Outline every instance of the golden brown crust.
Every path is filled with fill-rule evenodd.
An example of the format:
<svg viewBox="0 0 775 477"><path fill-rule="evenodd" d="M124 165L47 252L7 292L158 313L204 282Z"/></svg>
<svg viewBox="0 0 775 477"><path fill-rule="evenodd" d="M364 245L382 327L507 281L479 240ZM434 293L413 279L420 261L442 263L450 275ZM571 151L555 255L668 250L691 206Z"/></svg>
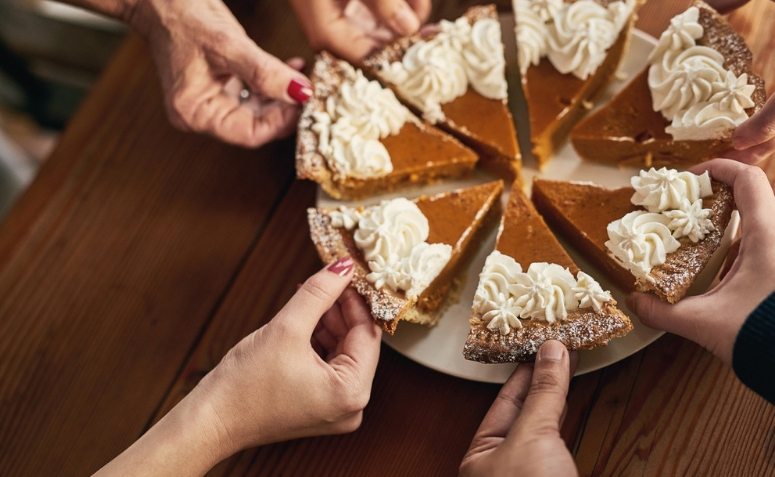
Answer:
<svg viewBox="0 0 775 477"><path fill-rule="evenodd" d="M588 161L617 164L623 167L638 167L687 166L720 156L731 148L732 129L714 138L701 140L675 140L664 129L671 124L662 114L653 110L651 92L647 79L649 69L648 65L605 106L594 113L576 126L570 134L573 147L582 158ZM748 74L748 83L755 87L752 99L754 106L745 110L749 117L761 110L766 100L764 80L753 72L752 54L745 41L729 24L726 19L704 2L695 0L693 4L700 12L698 21L703 26L704 34L696 43L717 50L724 58L724 67L738 76L744 73Z"/></svg>
<svg viewBox="0 0 775 477"><path fill-rule="evenodd" d="M633 290L632 282L636 282L634 288L644 292L652 291L665 301L674 303L682 298L720 245L735 206L732 188L720 182L712 181L713 195L703 200L703 207L713 210L711 219L715 229L696 244L685 238L680 239L682 245L678 250L668 255L665 263L652 269L650 275L655 281L638 280L611 255L605 245L607 234L604 230L593 230L569 216L579 213L579 204L590 203L598 209L595 218L606 217L613 221L632 211L646 209L629 203L635 189L628 187L612 190L593 184L544 180L536 179L533 186L534 199L537 206L552 225L571 243L578 247L598 270L603 272L619 286L627 291ZM620 214L612 214L610 210L619 210ZM597 227L603 228L602 222Z"/></svg>
<svg viewBox="0 0 775 477"><path fill-rule="evenodd" d="M632 328L632 324L627 316L615 307L616 301L610 301L599 313L590 308L580 309L569 313L567 320L550 323L533 320L523 321L523 327L504 335L497 331L490 331L476 314L471 320L471 327L463 351L464 357L469 360L485 363L530 362L535 361L535 355L542 344L548 340L559 340L570 350L589 349L607 345L610 340L627 334Z"/></svg>
<svg viewBox="0 0 775 477"><path fill-rule="evenodd" d="M326 100L337 92L346 79L355 80L354 71L349 64L324 51L317 55L311 76L314 92L312 96L304 106L298 125L296 152L296 164L297 178L314 180L325 192L336 199L355 200L377 194L434 182L443 178L468 177L478 161L477 155L453 137L411 115L397 135L387 137L380 140L391 155L394 167L393 172L384 176L371 178L337 177L325 158L318 151L318 136L312 129L314 113L325 111Z"/></svg>
<svg viewBox="0 0 775 477"><path fill-rule="evenodd" d="M502 182L497 181L430 197L424 196L415 201L422 202L448 201L451 209L455 208L455 203L471 205L471 201L478 201L476 217L466 228L461 237L455 238L453 245L453 257L436 279L445 283L435 281L428 287L438 291L439 296L429 296L424 292L419 295L423 302L421 307L417 297L409 298L402 292L394 292L386 287L378 289L365 278L370 272L368 265L361 252L356 246L351 232L332 226L330 215L331 209L321 209L309 208L307 211L311 237L323 262L328 264L346 256L353 257L355 264L351 285L365 298L375 320L386 332L393 334L399 321L408 321L431 326L435 324L448 301L455 298L457 274L464 270L472 253L496 221L500 203L499 198L503 188ZM454 210L449 210L449 215L454 216Z"/></svg>
<svg viewBox="0 0 775 477"><path fill-rule="evenodd" d="M712 182L714 195L703 200L703 207L713 210L711 219L715 229L709 233L706 237L695 244L687 238L680 239L681 247L676 251L668 255L665 263L653 268L649 274L655 281L639 280L635 283L638 290L644 292L652 291L664 301L675 303L684 296L696 278L710 260L713 254L719 247L735 206L731 186L717 182Z"/></svg>
<svg viewBox="0 0 775 477"><path fill-rule="evenodd" d="M466 118L466 115L448 109L450 105L441 105L447 117L435 125L453 135L479 154L482 166L491 171L504 180L510 183L515 181L522 186L521 166L522 168L522 159L517 142L512 116L506 99L500 101L485 98L469 88L465 96L473 96L474 100L491 103L489 107L492 113L503 116L503 127L510 126L510 137L499 140L488 140L469 122L463 125L461 117ZM423 33L418 33L414 35L397 39L372 54L363 60L364 70L372 76L380 78L380 72L384 65L402 60L409 48L418 42L430 40L437 32ZM498 14L494 4L470 7L463 16L472 24L483 19L498 19ZM423 115L421 111L404 97L395 85L387 84L399 98L418 115ZM458 117L458 121L453 120L452 115Z"/></svg>

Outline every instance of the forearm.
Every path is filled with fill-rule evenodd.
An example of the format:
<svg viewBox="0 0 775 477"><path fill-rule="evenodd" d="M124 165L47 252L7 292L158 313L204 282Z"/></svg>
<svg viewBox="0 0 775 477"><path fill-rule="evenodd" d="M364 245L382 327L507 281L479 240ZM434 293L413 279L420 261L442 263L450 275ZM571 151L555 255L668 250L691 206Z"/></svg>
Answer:
<svg viewBox="0 0 775 477"><path fill-rule="evenodd" d="M222 445L217 422L204 401L198 400L196 396L189 395L131 446L95 474L100 477L117 476L202 476L221 460L229 455L230 451Z"/></svg>

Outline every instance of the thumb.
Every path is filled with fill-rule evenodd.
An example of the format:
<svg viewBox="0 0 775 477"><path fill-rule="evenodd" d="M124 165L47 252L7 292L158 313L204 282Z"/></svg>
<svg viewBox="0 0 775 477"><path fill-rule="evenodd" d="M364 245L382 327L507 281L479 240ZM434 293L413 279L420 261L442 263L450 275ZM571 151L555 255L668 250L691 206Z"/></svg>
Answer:
<svg viewBox="0 0 775 477"><path fill-rule="evenodd" d="M656 295L636 292L629 295L626 300L627 305L640 319L642 323L651 328L669 332L697 341L697 329L702 327L702 313L691 311L692 303L701 297L687 297L675 304L669 304L659 299Z"/></svg>
<svg viewBox="0 0 775 477"><path fill-rule="evenodd" d="M397 34L401 36L410 35L418 31L421 25L421 21L414 9L404 0L364 0L364 2L372 11L377 18L393 30Z"/></svg>
<svg viewBox="0 0 775 477"><path fill-rule="evenodd" d="M264 96L291 104L305 103L310 97L313 91L311 81L300 72L259 47L247 37L242 43L230 49L230 53L225 57L229 69L243 80L251 91L259 93Z"/></svg>
<svg viewBox="0 0 775 477"><path fill-rule="evenodd" d="M765 104L762 109L737 127L732 138L733 145L737 150L746 149L765 142L775 137L775 100L773 95Z"/></svg>
<svg viewBox="0 0 775 477"><path fill-rule="evenodd" d="M353 259L348 256L340 259L313 275L300 287L296 293L273 319L279 322L293 322L293 329L297 329L306 336L310 336L321 317L336 301L349 284L352 278L352 272L354 265Z"/></svg>
<svg viewBox="0 0 775 477"><path fill-rule="evenodd" d="M570 378L570 361L568 352L564 345L557 341L546 341L539 350L536 358L530 387L521 412L515 424L514 429L520 429L520 432L535 435L550 433L559 433L559 428L565 407Z"/></svg>

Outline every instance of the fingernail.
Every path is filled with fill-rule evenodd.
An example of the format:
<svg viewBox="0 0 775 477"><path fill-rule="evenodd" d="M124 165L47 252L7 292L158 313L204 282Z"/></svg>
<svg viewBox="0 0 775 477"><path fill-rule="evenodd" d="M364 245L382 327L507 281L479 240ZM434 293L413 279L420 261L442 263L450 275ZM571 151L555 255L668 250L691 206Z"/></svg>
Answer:
<svg viewBox="0 0 775 477"><path fill-rule="evenodd" d="M420 28L420 22L413 10L406 5L398 11L393 18L393 25L397 32L403 35L407 35L415 33Z"/></svg>
<svg viewBox="0 0 775 477"><path fill-rule="evenodd" d="M297 283L297 291L304 285L301 283Z"/></svg>
<svg viewBox="0 0 775 477"><path fill-rule="evenodd" d="M295 100L300 103L304 103L309 100L313 92L311 84L307 81L303 79L297 78L293 78L290 83L287 91L289 95Z"/></svg>
<svg viewBox="0 0 775 477"><path fill-rule="evenodd" d="M338 260L327 267L327 270L340 276L343 277L347 275L353 269L354 263L351 257L345 257Z"/></svg>
<svg viewBox="0 0 775 477"><path fill-rule="evenodd" d="M562 360L565 348L563 344L557 341L552 340L544 343L539 350L538 355L539 360L549 360L558 361Z"/></svg>

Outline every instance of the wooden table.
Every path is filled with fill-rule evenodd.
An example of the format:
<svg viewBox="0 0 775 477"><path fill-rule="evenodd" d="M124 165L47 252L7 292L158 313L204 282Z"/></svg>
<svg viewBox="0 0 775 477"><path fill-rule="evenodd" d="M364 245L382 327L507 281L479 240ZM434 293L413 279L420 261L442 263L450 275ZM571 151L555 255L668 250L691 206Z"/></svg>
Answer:
<svg viewBox="0 0 775 477"><path fill-rule="evenodd" d="M166 120L159 85L147 48L138 37L129 38L71 122L55 152L0 229L0 476L89 475L129 445L200 380L239 339L266 322L295 291L295 286L321 266L307 234L305 208L314 203L314 184L294 181L292 139L251 151L230 147L207 138L173 131ZM562 431L582 475L773 475L775 471L775 409L739 383L731 370L697 345L675 336L665 336L646 349L607 368L573 379L568 400L569 410ZM431 371L384 346L362 428L351 435L298 440L246 451L218 465L212 475L398 475L454 475L472 436L500 386L467 381ZM259 44L279 56L312 56L285 2L247 0L232 7ZM748 40L771 93L775 84L775 4L767 0L754 0L729 19ZM642 12L639 28L656 34L685 2L652 2ZM448 2L434 13L450 18L462 10L465 2Z"/></svg>

